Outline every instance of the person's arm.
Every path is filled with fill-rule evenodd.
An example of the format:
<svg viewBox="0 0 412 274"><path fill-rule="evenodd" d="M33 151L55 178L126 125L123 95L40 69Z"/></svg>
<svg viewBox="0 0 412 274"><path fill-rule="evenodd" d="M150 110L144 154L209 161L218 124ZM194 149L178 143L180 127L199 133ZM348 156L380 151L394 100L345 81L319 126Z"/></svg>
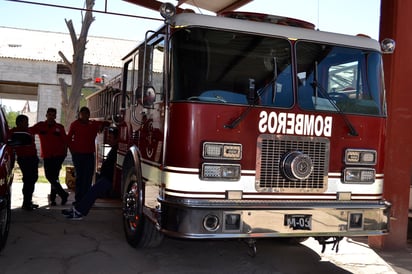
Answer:
<svg viewBox="0 0 412 274"><path fill-rule="evenodd" d="M66 136L66 143L69 149L71 149L71 146L73 141L73 137L75 133L75 122L72 122L70 125L69 130Z"/></svg>
<svg viewBox="0 0 412 274"><path fill-rule="evenodd" d="M40 129L39 131L40 124L39 126L40 122L39 122L37 123L31 127L28 128L28 130L32 135L36 135L37 134L38 136Z"/></svg>
<svg viewBox="0 0 412 274"><path fill-rule="evenodd" d="M68 143L68 139L64 126L61 124L59 124L61 134L60 137L63 144L65 148L66 153L67 155Z"/></svg>
<svg viewBox="0 0 412 274"><path fill-rule="evenodd" d="M89 120L94 127L96 129L97 133L102 133L105 128L110 126L111 122L106 120L102 121L94 120Z"/></svg>

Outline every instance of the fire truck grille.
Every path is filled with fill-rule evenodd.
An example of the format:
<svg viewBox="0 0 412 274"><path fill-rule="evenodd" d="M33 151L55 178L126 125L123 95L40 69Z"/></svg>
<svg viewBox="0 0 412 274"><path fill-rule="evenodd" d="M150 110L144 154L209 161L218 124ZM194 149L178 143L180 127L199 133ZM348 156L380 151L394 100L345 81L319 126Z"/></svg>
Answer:
<svg viewBox="0 0 412 274"><path fill-rule="evenodd" d="M256 190L259 192L303 192L308 193L312 192L317 193L324 192L327 187L327 177L329 162L329 156L330 146L329 139L320 137L307 137L276 135L264 134L259 136L257 143Z"/></svg>

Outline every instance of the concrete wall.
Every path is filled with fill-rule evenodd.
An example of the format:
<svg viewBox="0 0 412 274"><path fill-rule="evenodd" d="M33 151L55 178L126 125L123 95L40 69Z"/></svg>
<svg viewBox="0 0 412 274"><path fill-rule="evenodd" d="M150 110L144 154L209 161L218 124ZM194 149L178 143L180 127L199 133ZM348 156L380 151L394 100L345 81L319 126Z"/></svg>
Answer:
<svg viewBox="0 0 412 274"><path fill-rule="evenodd" d="M26 99L25 93L30 92L37 98L38 104L38 110L37 121L44 120L46 111L48 107L55 107L58 111L57 120L60 121L61 105L61 94L59 78L64 78L69 85L71 84L71 75L63 74L57 74L57 62L33 60L13 58L0 58L0 86L3 84L2 92L7 92L7 98L22 99ZM90 78L94 79L103 75L107 75L109 79L121 73L121 68L99 66L87 64L84 67L84 78ZM98 89L94 82L90 82L85 87ZM31 87L29 92L27 87Z"/></svg>
<svg viewBox="0 0 412 274"><path fill-rule="evenodd" d="M38 98L37 121L41 121L45 119L47 108L52 107L56 108L58 110L57 112L57 116L56 120L61 122L61 100L62 102L60 86L56 85L50 85L40 84L38 87Z"/></svg>
<svg viewBox="0 0 412 274"><path fill-rule="evenodd" d="M22 59L10 58L0 58L0 81L12 81L26 83L40 83L55 84L57 79L56 68L56 63L54 62L43 61Z"/></svg>

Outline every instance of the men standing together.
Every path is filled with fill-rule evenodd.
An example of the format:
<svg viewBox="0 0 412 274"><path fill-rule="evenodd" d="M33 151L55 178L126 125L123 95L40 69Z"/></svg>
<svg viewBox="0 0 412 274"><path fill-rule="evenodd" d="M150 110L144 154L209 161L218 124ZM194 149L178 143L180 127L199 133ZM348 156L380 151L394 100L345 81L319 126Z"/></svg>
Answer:
<svg viewBox="0 0 412 274"><path fill-rule="evenodd" d="M61 205L66 205L69 194L62 187L59 180L59 176L62 165L67 155L67 150L70 149L75 170L76 176L76 184L75 203L80 201L90 188L95 170L95 139L98 133L102 131L104 126L108 126L109 122L95 121L89 120L90 112L87 107L81 107L78 118L71 125L67 135L63 125L56 122L56 108L48 108L46 114L46 120L39 122L30 128L28 125L28 117L24 115L19 115L16 119L16 127L11 130L11 133L21 131L29 133L32 137L32 143L27 146L23 146L16 148L17 160L23 175L23 193L24 199L22 208L26 210L33 210L39 206L32 203L32 197L35 184L38 178L38 159L34 136L38 135L40 140L41 156L43 160L45 176L51 185L50 200L50 205L56 205L56 195L60 196L61 201Z"/></svg>

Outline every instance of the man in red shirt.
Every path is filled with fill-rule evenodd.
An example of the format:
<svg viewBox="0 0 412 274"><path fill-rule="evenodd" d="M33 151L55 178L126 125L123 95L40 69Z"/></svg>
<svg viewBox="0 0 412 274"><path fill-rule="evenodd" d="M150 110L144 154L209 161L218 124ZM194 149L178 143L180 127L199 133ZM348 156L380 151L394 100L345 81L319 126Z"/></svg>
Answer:
<svg viewBox="0 0 412 274"><path fill-rule="evenodd" d="M16 118L16 126L10 130L10 134L13 134L15 132L26 132L32 135L32 141L29 145L21 146L16 146L15 150L17 157L17 162L21 170L22 174L23 187L22 191L23 195L23 202L22 209L30 211L38 207L37 203L33 205L32 198L36 182L38 178L38 167L39 159L37 155L37 151L35 143L34 136L28 126L29 122L27 115L18 115Z"/></svg>
<svg viewBox="0 0 412 274"><path fill-rule="evenodd" d="M86 107L82 107L79 112L78 119L72 122L67 135L68 141L68 145L72 155L72 159L76 175L75 182L75 204L81 201L90 188L95 170L95 139L98 133L101 132L104 126L109 124L105 121L101 121L89 120L90 116L90 110Z"/></svg>
<svg viewBox="0 0 412 274"><path fill-rule="evenodd" d="M56 197L56 193L60 196L62 205L66 204L69 195L62 187L59 180L59 176L62 164L67 154L67 139L65 130L63 125L56 122L56 108L48 108L46 114L46 120L39 122L32 127L31 128L33 134L37 134L39 136L41 148L41 157L43 158L45 175L51 185L50 201L52 205L56 205L55 199Z"/></svg>
<svg viewBox="0 0 412 274"><path fill-rule="evenodd" d="M117 155L119 136L119 132L118 128L114 127L110 127L107 131L106 139L105 143L111 146L111 149L107 155L101 166L100 171L96 176L96 182L85 195L82 200L70 209L63 209L61 213L71 220L80 220L87 215L98 197L101 197L107 194L112 188L112 184L114 176L116 160L117 160Z"/></svg>

